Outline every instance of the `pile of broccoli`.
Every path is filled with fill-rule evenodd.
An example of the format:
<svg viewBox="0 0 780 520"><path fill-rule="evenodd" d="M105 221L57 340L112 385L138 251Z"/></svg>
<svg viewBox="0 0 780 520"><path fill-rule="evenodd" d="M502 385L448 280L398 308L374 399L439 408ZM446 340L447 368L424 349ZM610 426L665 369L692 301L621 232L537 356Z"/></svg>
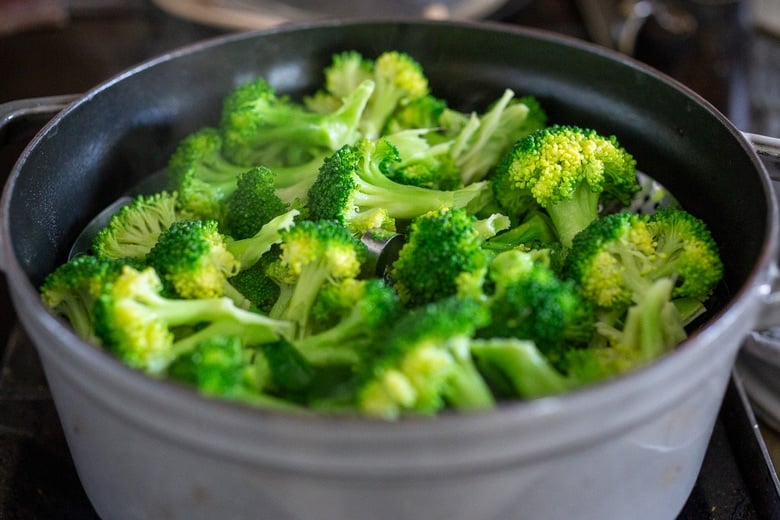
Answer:
<svg viewBox="0 0 780 520"><path fill-rule="evenodd" d="M622 375L671 351L684 339L722 279L723 267L715 241L704 223L678 206L643 215L626 209L639 188L635 159L615 138L584 127L550 124L538 99L506 90L481 112L461 112L433 94L420 64L403 52L388 51L372 59L350 50L333 56L320 89L297 101L279 94L263 77L239 85L225 97L220 120L185 137L168 161L169 190L134 197L96 236L91 250L60 265L39 287L45 305L69 321L76 334L142 372L194 387L204 395L281 409L354 414L391 420L410 415L433 415L445 410L486 410L505 402L559 394ZM397 253L379 264L364 236L403 238Z"/></svg>

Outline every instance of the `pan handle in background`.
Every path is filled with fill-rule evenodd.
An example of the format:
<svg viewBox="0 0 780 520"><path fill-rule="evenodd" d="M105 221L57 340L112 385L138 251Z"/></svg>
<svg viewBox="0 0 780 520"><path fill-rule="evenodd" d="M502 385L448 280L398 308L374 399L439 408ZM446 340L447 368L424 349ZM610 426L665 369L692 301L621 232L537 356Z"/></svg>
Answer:
<svg viewBox="0 0 780 520"><path fill-rule="evenodd" d="M756 152L760 155L772 159L776 161L780 161L780 138L771 137L759 134L744 132L742 133L748 140ZM775 180L780 181L780 179L772 179Z"/></svg>
<svg viewBox="0 0 780 520"><path fill-rule="evenodd" d="M82 96L78 95L61 95L57 96L32 98L11 101L0 104L0 148L20 142L20 135L28 135L35 122L35 131L39 130L45 121L60 112ZM0 253L0 272L4 272L3 255ZM8 172L0 172L0 179L5 179ZM0 242L0 251L5 250Z"/></svg>

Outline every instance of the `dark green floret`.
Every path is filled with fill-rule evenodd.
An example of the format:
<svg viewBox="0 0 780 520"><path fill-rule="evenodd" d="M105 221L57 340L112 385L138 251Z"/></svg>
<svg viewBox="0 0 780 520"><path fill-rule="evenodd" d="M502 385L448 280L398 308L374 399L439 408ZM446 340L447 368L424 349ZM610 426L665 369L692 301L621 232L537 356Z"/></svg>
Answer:
<svg viewBox="0 0 780 520"><path fill-rule="evenodd" d="M393 285L406 305L414 306L428 303L457 294L461 277L484 269L487 265L488 257L482 246L483 242L476 228L476 218L470 215L466 210L457 208L441 208L427 213L413 220L409 228L407 241L401 249L398 258L391 267L389 273Z"/></svg>
<svg viewBox="0 0 780 520"><path fill-rule="evenodd" d="M290 203L281 199L274 184L274 173L267 167L260 166L251 169L239 175L237 179L237 188L227 199L225 205L225 215L223 221L224 230L235 239L243 239L253 236L269 221L290 209Z"/></svg>

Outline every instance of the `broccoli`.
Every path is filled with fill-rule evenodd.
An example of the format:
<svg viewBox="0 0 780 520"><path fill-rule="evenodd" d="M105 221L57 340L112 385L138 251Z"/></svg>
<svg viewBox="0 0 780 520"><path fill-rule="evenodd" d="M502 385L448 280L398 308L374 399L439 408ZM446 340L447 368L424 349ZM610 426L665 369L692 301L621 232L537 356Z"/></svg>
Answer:
<svg viewBox="0 0 780 520"><path fill-rule="evenodd" d="M228 250L225 238L218 230L218 222L214 220L188 220L175 222L160 234L157 242L149 252L146 258L147 264L155 269L163 283L166 294L187 298L215 298L228 295L238 306L247 307L249 302L227 280L238 273L241 266L239 262Z"/></svg>
<svg viewBox="0 0 780 520"><path fill-rule="evenodd" d="M418 130L422 129L433 130L441 130L442 125L440 120L448 108L446 101L430 94L427 94L412 101L396 110L390 117L386 124L385 134L393 134L405 130ZM434 144L450 139L442 131L426 132L425 136Z"/></svg>
<svg viewBox="0 0 780 520"><path fill-rule="evenodd" d="M476 329L485 325L489 317L487 310L474 300L453 297L425 305L412 310L399 319L390 332L382 351L364 373L366 377L357 387L357 407L364 415L394 420L404 413L433 414L448 405L458 409L486 409L494 407L494 398L481 374L477 370L469 350L469 344Z"/></svg>
<svg viewBox="0 0 780 520"><path fill-rule="evenodd" d="M95 302L102 292L103 286L119 276L126 261L102 256L85 255L77 256L59 266L45 278L39 289L44 303L56 313L66 318L74 330L82 338L95 344L99 341L94 332L94 308Z"/></svg>
<svg viewBox="0 0 780 520"><path fill-rule="evenodd" d="M548 213L561 243L565 247L569 247L575 235L598 216L600 202L607 199L620 201L625 204L639 189L633 156L621 147L614 136L605 137L588 128L555 125L538 130L515 143L513 147L499 162L493 176L493 187L496 200L511 216L523 215L537 204Z"/></svg>
<svg viewBox="0 0 780 520"><path fill-rule="evenodd" d="M239 175L236 189L225 201L224 217L222 223L224 230L236 239L243 239L253 236L266 224L275 217L287 212L290 208L289 202L281 199L274 184L274 173L267 167L260 166L251 169Z"/></svg>
<svg viewBox="0 0 780 520"><path fill-rule="evenodd" d="M557 370L539 350L533 341L514 337L498 337L485 339L474 339L468 344L478 369L485 379L494 393L505 398L518 398L528 399L562 393L572 388L574 384L570 378Z"/></svg>
<svg viewBox="0 0 780 520"><path fill-rule="evenodd" d="M675 298L695 298L703 303L712 293L723 275L723 265L715 242L704 223L683 209L664 208L651 215L622 212L599 217L575 237L562 267L564 276L575 281L584 297L598 306L606 309L624 307L638 300L652 283L662 278L671 278L675 284L672 294Z"/></svg>
<svg viewBox="0 0 780 520"><path fill-rule="evenodd" d="M460 173L455 164L449 156L450 142L432 144L425 137L433 132L427 129L409 129L386 135L382 138L394 147L398 154L398 160L385 173L387 177L401 184L416 186L439 190L452 190L464 187L460 178Z"/></svg>
<svg viewBox="0 0 780 520"><path fill-rule="evenodd" d="M309 217L313 220L335 220L350 228L357 233L363 233L367 228L357 228L355 223L361 221L363 216L379 209L384 210L391 219L410 219L441 207L467 207L489 189L485 183L475 183L467 187L451 191L436 190L400 184L389 179L386 174L399 160L398 149L386 140L374 141L362 140L355 145L343 147L325 160L314 183L309 191L308 198Z"/></svg>
<svg viewBox="0 0 780 520"><path fill-rule="evenodd" d="M129 266L124 266L120 275L110 283L106 284L97 299L94 307L95 333L105 347L128 365L154 375L162 375L173 360L191 350L200 342L216 336L224 335L237 336L244 345L258 345L276 341L283 335L290 333L291 326L289 322L271 319L266 316L236 307L229 298L183 299L168 298L162 295L162 282L152 267L139 271Z"/></svg>
<svg viewBox="0 0 780 520"><path fill-rule="evenodd" d="M385 127L389 119L395 111L419 98L429 94L428 82L421 65L408 54L396 51L389 51L381 54L374 60L372 70L372 78L375 88L361 117L359 127L364 138L373 140L385 133Z"/></svg>
<svg viewBox="0 0 780 520"><path fill-rule="evenodd" d="M255 265L263 255L272 249L274 245L280 243L282 239L281 233L295 224L296 218L300 215L300 211L296 209L291 209L286 212L273 218L259 229L259 231L252 236L247 238L236 240L228 240L227 245L227 249L238 261L240 265L239 271L243 271Z"/></svg>
<svg viewBox="0 0 780 520"><path fill-rule="evenodd" d="M517 225L511 226L503 232L496 233L493 237L487 238L484 247L492 251L499 252L517 248L535 248L553 245L558 241L549 218L544 212L533 210L527 213Z"/></svg>
<svg viewBox="0 0 780 520"><path fill-rule="evenodd" d="M476 227L476 218L470 215L463 208L443 208L438 210L431 211L412 220L409 228L407 240L400 250L397 260L390 266L389 275L393 286L398 292L402 302L410 307L428 303L457 294L459 281L459 277L484 269L488 262L488 257L482 246L482 242Z"/></svg>
<svg viewBox="0 0 780 520"><path fill-rule="evenodd" d="M107 225L100 229L96 235L91 248L97 256L116 259L127 258L143 259L156 242L160 233L176 221L187 219L193 217L178 207L178 193L163 191L148 195L136 195L131 201L112 216Z"/></svg>
<svg viewBox="0 0 780 520"><path fill-rule="evenodd" d="M294 347L302 354L307 361L315 365L342 363L356 365L373 352L372 346L393 323L401 313L401 304L395 291L379 279L357 280L350 278L338 284L325 286L320 292L311 312L317 323L327 323L329 326L323 330L319 330L294 343Z"/></svg>
<svg viewBox="0 0 780 520"><path fill-rule="evenodd" d="M323 71L325 85L312 95L304 97L303 102L306 107L314 112L326 113L335 111L341 104L341 99L353 92L362 83L367 80L372 80L374 61L363 57L358 51L351 50L334 54L331 58L331 62Z"/></svg>
<svg viewBox="0 0 780 520"><path fill-rule="evenodd" d="M343 102L337 110L326 114L310 111L304 106L276 93L273 87L263 77L240 85L227 95L224 101L220 127L224 135L224 154L233 162L247 166L265 165L269 167L298 165L310 161L326 151L334 151L346 144L350 144L358 138L358 123L374 90L374 83L369 80L363 81L351 92L343 96Z"/></svg>
<svg viewBox="0 0 780 520"><path fill-rule="evenodd" d="M268 314L273 318L292 321L297 327L294 339L301 339L309 334L311 309L321 289L325 286L345 279L356 278L361 270L361 265L366 255L366 247L345 228L334 221L302 221L287 229L280 231L281 241L281 254L278 260L269 267L267 274L280 285L280 296Z"/></svg>
<svg viewBox="0 0 780 520"><path fill-rule="evenodd" d="M236 188L236 178L248 169L245 165L236 164L227 159L223 153L223 137L219 130L211 127L204 127L184 138L179 144L169 160L167 172L170 179L170 183L178 193L179 202L184 209L202 218L213 219L221 219L223 215L223 202Z"/></svg>
<svg viewBox="0 0 780 520"><path fill-rule="evenodd" d="M455 138L450 153L456 167L460 172L461 181L465 185L482 180L515 142L535 131L542 129L546 122L546 115L536 99L529 96L516 100L513 90L507 89L482 116L472 113L468 121Z"/></svg>
<svg viewBox="0 0 780 520"><path fill-rule="evenodd" d="M263 313L268 313L278 299L280 292L279 285L269 277L267 272L270 265L278 259L279 254L278 245L274 245L267 252L263 253L257 262L242 270L227 280L238 292L250 302L250 308L254 308Z"/></svg>
<svg viewBox="0 0 780 520"><path fill-rule="evenodd" d="M492 282L495 292L487 298L491 316L491 322L476 333L483 338L516 338L533 341L538 349L555 365L567 349L587 345L593 333L595 320L594 309L580 295L572 281L560 279L548 265L534 257L532 253L510 250L496 256L488 270L488 279Z"/></svg>

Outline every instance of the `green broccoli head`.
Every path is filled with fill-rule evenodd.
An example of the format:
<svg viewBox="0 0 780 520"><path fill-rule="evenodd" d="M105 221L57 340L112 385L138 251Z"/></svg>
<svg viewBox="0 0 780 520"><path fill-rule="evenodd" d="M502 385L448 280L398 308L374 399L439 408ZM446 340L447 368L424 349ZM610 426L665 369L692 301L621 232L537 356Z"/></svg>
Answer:
<svg viewBox="0 0 780 520"><path fill-rule="evenodd" d="M79 255L59 266L45 278L40 288L40 292L43 302L56 313L66 318L78 335L87 341L98 342L94 329L94 308L95 302L102 292L104 286L119 276L126 261L103 256Z"/></svg>
<svg viewBox="0 0 780 520"><path fill-rule="evenodd" d="M325 151L333 151L356 140L358 123L374 88L374 83L369 80L363 81L351 92L344 97L338 109L329 113L312 112L302 104L296 103L284 96L278 96L275 90L265 79L260 78L240 85L227 95L224 101L220 127L224 135L226 156L236 163L251 166L261 164L271 167L296 165L308 162Z"/></svg>
<svg viewBox="0 0 780 520"><path fill-rule="evenodd" d="M205 127L183 138L169 160L168 171L170 183L178 193L178 199L182 208L201 218L220 219L223 213L223 202L236 188L236 178L248 168L230 161L223 155L223 137L218 129Z"/></svg>
<svg viewBox="0 0 780 520"><path fill-rule="evenodd" d="M122 207L97 234L93 242L92 248L97 256L116 259L129 258L143 259L156 242L160 233L176 221L192 217L178 208L178 193L164 191L148 195L136 195L129 204Z"/></svg>
<svg viewBox="0 0 780 520"><path fill-rule="evenodd" d="M419 97L400 107L391 115L385 126L385 134L391 134L406 130L437 130L442 126L440 120L447 107L447 101L430 94ZM448 137L441 132L431 132L424 134L433 144L444 142Z"/></svg>
<svg viewBox="0 0 780 520"><path fill-rule="evenodd" d="M194 348L199 342L220 335L235 335L246 345L257 345L277 341L283 335L290 333L291 323L274 319L239 308L228 298L182 299L168 298L162 295L163 286L161 280L153 268L138 270L125 265L120 275L112 283L105 285L95 304L95 331L104 346L129 366L157 375L163 374L173 360Z"/></svg>
<svg viewBox="0 0 780 520"><path fill-rule="evenodd" d="M250 302L251 306L264 313L268 313L279 297L280 293L279 285L267 274L268 267L277 260L279 255L278 244L260 256L257 262L228 279L229 283Z"/></svg>
<svg viewBox="0 0 780 520"><path fill-rule="evenodd" d="M467 207L487 191L488 187L483 183L476 183L467 187L451 191L437 190L401 184L390 179L388 175L394 166L401 161L398 148L385 139L378 141L361 140L353 146L345 146L326 159L308 195L309 217L314 220L334 220L358 233L366 231L363 227L358 227L357 223L365 221L364 216L381 208L391 219L410 219L441 207Z"/></svg>
<svg viewBox="0 0 780 520"><path fill-rule="evenodd" d="M295 322L298 326L297 339L301 338L310 332L310 316L312 307L322 287L345 279L356 278L360 273L362 264L366 256L366 247L345 228L334 221L302 221L288 229L281 231L280 257L268 270L269 275L281 286L280 297L270 312L270 316Z"/></svg>
<svg viewBox="0 0 780 520"><path fill-rule="evenodd" d="M484 269L487 265L488 258L482 247L482 241L475 227L476 219L462 208L441 208L427 213L414 219L410 224L407 240L401 249L397 259L390 268L389 274L393 284L405 305L414 306L432 302L458 293L459 277Z"/></svg>
<svg viewBox="0 0 780 520"><path fill-rule="evenodd" d="M266 224L274 218L286 212L290 209L289 205L280 199L274 184L274 174L268 167L260 166L251 169L239 175L237 179L237 188L225 202L225 215L222 223L226 232L236 239L243 239L253 236Z"/></svg>
<svg viewBox="0 0 780 520"><path fill-rule="evenodd" d="M493 179L494 194L499 204L514 215L523 215L537 204L548 212L561 242L566 247L570 246L574 236L598 216L599 203L606 198L626 203L639 188L636 177L635 160L617 141L614 136L605 137L588 128L555 125L538 130L518 141L497 165Z"/></svg>
<svg viewBox="0 0 780 520"><path fill-rule="evenodd" d="M229 293L227 279L238 273L240 266L239 262L227 249L225 239L218 229L218 222L213 220L190 220L176 222L160 234L157 242L146 257L147 263L157 271L170 293L185 298L216 298Z"/></svg>
<svg viewBox="0 0 780 520"><path fill-rule="evenodd" d="M460 176L460 171L449 153L451 146L449 142L432 144L427 136L433 132L424 128L413 128L385 135L383 138L397 150L399 160L385 173L389 178L401 184L417 186L438 190L455 190L463 187Z"/></svg>
<svg viewBox="0 0 780 520"><path fill-rule="evenodd" d="M476 330L488 323L489 313L485 307L473 300L453 297L441 300L412 310L399 319L389 334L382 354L376 356L357 392L357 407L365 415L393 420L403 413L432 414L448 405L461 409L491 408L494 404L493 397L484 380L477 370L469 353L468 345Z"/></svg>

